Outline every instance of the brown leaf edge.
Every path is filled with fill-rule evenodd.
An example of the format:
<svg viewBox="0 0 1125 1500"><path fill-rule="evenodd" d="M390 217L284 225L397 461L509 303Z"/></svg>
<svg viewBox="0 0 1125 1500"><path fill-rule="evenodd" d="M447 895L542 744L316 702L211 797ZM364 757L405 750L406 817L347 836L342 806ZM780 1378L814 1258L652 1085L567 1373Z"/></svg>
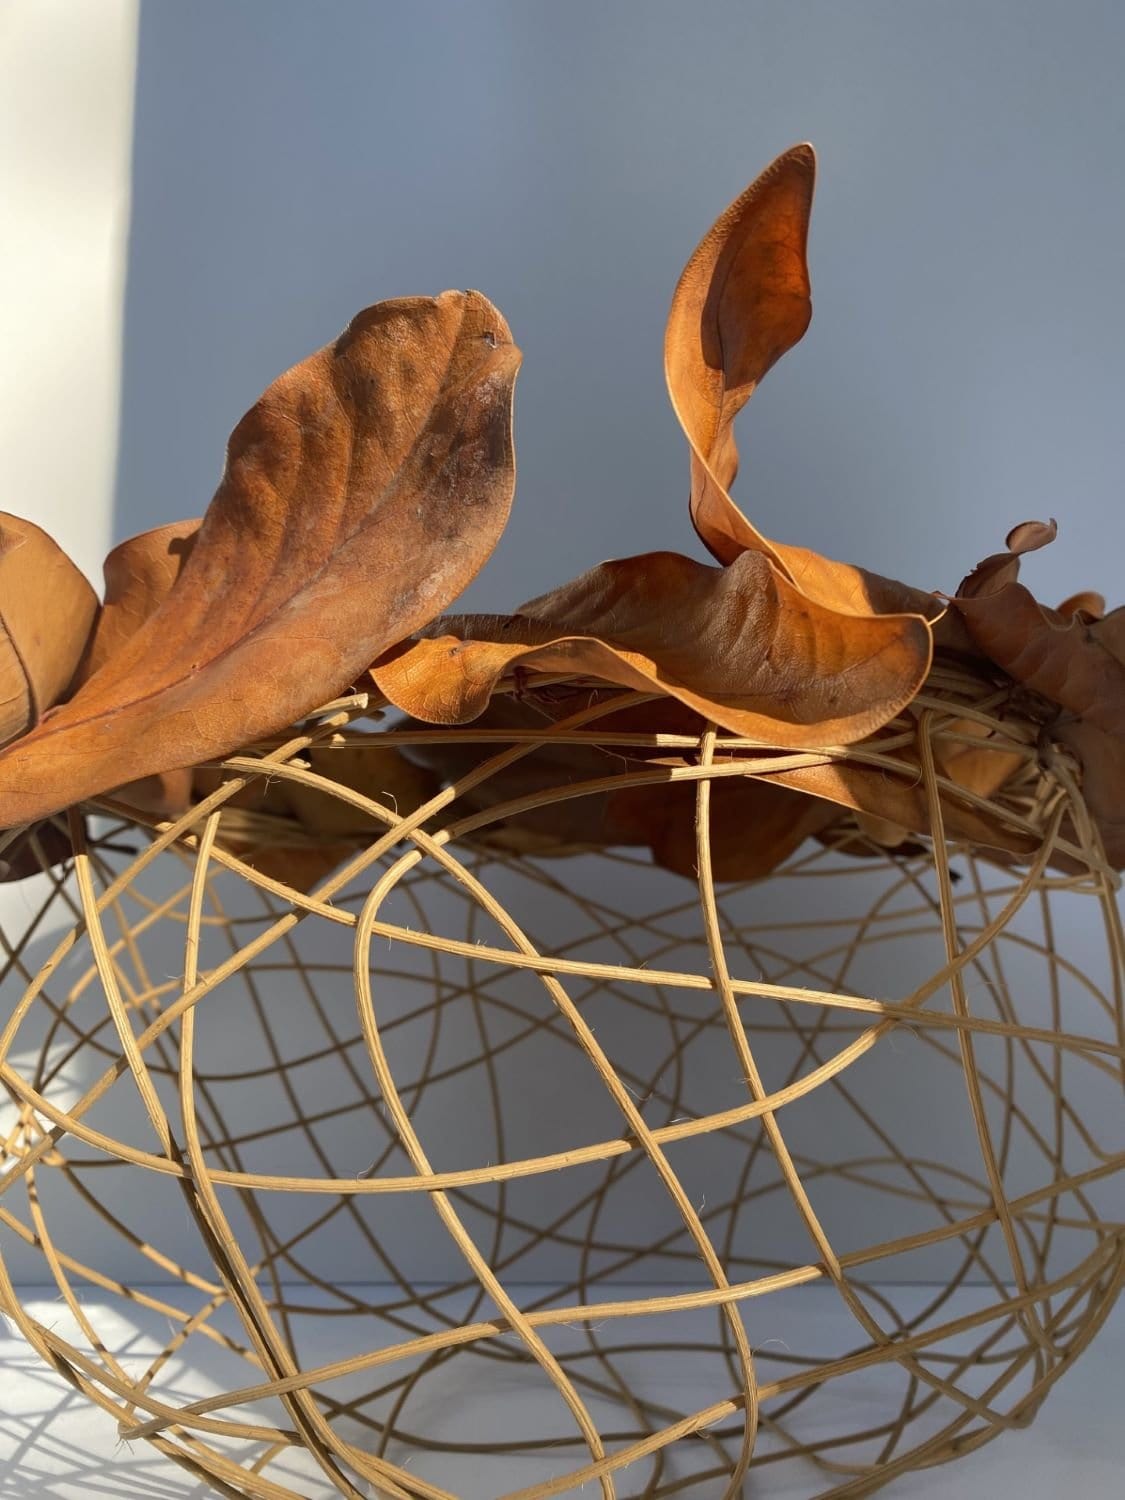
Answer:
<svg viewBox="0 0 1125 1500"><path fill-rule="evenodd" d="M663 734L701 739L708 722L676 699L660 698L637 702L617 689L530 675L520 690L495 695L472 729L518 733L542 731L543 743L459 794L450 817L489 815L474 826L469 842L513 853L560 856L627 846L648 848L656 865L691 878L694 874L697 781L676 779L676 770L698 764L696 750L643 748L628 743L638 735ZM754 756L762 769L749 777L737 769L747 751L731 751L720 738L715 756L720 772L712 784L712 853L716 880L755 880L768 874L809 836L828 835L850 853L866 853L871 836L902 853L911 853L909 835L928 832L931 818L925 788L916 769L895 775L870 765L837 760L794 767L790 755L780 755L776 772L768 769L769 753ZM1004 817L950 795L944 809L948 834L988 849L1000 860L1033 856L1039 844ZM404 752L451 785L503 748L503 743L482 744L433 731L416 739L423 725L413 719L404 725L412 737ZM1003 750L971 751L992 781L987 793L953 767L940 767L953 783L987 795L1012 768ZM594 707L601 744L575 744L552 737L558 723L581 709L584 723ZM848 814L853 816L857 837L841 841ZM643 772L645 784L627 784L626 777ZM987 763L1003 762L999 779Z"/></svg>
<svg viewBox="0 0 1125 1500"><path fill-rule="evenodd" d="M49 545L78 579L94 607L83 611L83 641L75 629L68 650L77 663L66 692L55 695L54 701L62 701L86 681L163 601L193 545L199 519L174 523L129 537L112 549L105 559L103 599L100 605L90 585L50 538ZM30 823L0 855L0 882L18 881L69 860L73 851L63 820L50 818ZM180 768L109 789L112 799L130 809L163 818L178 816L190 805L192 776L190 768ZM0 599L9 600L8 579L0 579ZM12 520L19 519L3 517L0 528Z"/></svg>
<svg viewBox="0 0 1125 1500"><path fill-rule="evenodd" d="M911 615L857 617L839 614L805 597L760 554L746 551L724 568L713 568L674 553L652 553L602 564L565 586L524 605L514 615L440 618L421 638L397 647L371 666L371 679L392 704L427 723L458 724L477 718L503 680L520 671L559 672L633 689L666 693L732 733L780 747L851 743L866 736L895 716L914 696L929 670L932 637L925 619Z"/></svg>
<svg viewBox="0 0 1125 1500"><path fill-rule="evenodd" d="M778 156L714 222L689 259L674 292L666 326L664 350L666 389L691 451L690 516L701 539L720 563L729 563L746 550L763 553L783 576L816 602L841 613L912 613L940 624L938 641L956 649L967 645L955 617L946 617L936 595L802 548L768 540L750 523L729 493L739 467L733 422L771 367L805 335L812 313L807 245L817 159L812 145L802 142Z"/></svg>
<svg viewBox="0 0 1125 1500"><path fill-rule="evenodd" d="M10 514L0 514L0 744L8 743L32 730L66 693L78 670L98 609L97 597L85 577L49 535L32 522Z"/></svg>
<svg viewBox="0 0 1125 1500"><path fill-rule="evenodd" d="M1005 551L989 556L964 579L951 605L963 619L977 648L1013 680L1045 702L1049 737L1069 749L1081 766L1084 795L1111 865L1125 867L1125 682L1125 605L1107 613L1102 596L1087 592L1072 596L1057 610L1041 604L1019 579L1020 558L1054 541L1058 526L1053 522L1023 522L1008 534Z"/></svg>

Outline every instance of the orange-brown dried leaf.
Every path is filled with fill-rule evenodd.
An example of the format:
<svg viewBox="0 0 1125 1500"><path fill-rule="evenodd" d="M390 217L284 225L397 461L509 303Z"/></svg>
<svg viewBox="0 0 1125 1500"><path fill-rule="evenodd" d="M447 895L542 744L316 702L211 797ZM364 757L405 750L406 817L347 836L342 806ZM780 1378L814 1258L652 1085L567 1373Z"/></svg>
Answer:
<svg viewBox="0 0 1125 1500"><path fill-rule="evenodd" d="M0 745L32 730L45 712L65 694L74 676L96 618L98 603L91 585L54 541L35 524L12 515L0 514Z"/></svg>
<svg viewBox="0 0 1125 1500"><path fill-rule="evenodd" d="M1084 589L1069 596L1057 606L1058 613L1068 618L1077 615L1085 616L1088 620L1099 619L1107 613L1106 598L1098 592Z"/></svg>
<svg viewBox="0 0 1125 1500"><path fill-rule="evenodd" d="M372 736L368 743L351 743L337 747L312 747L303 757L315 773L350 791L358 793L404 817L432 798L440 785L435 775L404 755L396 746L380 743L380 736ZM295 816L307 832L324 838L370 836L385 829L384 822L330 793L291 781L284 782L284 795Z"/></svg>
<svg viewBox="0 0 1125 1500"><path fill-rule="evenodd" d="M1125 606L1100 619L1089 621L1080 615L1064 616L1039 604L1024 584L1008 583L995 593L954 601L980 649L1013 679L1106 733L1125 737Z"/></svg>
<svg viewBox="0 0 1125 1500"><path fill-rule="evenodd" d="M50 819L30 826L22 831L0 854L0 883L17 882L38 874L48 872L53 866L64 863L71 858L73 851L71 841L66 831Z"/></svg>
<svg viewBox="0 0 1125 1500"><path fill-rule="evenodd" d="M83 683L120 650L163 602L177 579L192 549L201 524L198 518L150 530L125 540L109 552L103 565L104 583L102 607L76 679L78 684Z"/></svg>
<svg viewBox="0 0 1125 1500"><path fill-rule="evenodd" d="M1005 551L987 557L964 579L958 591L958 598L986 596L996 593L1018 579L1020 557L1050 544L1057 537L1057 523L1052 519L1047 522L1029 521L1020 523L1010 531L1006 539Z"/></svg>
<svg viewBox="0 0 1125 1500"><path fill-rule="evenodd" d="M779 553L749 524L727 493L739 467L732 422L770 367L804 335L812 315L806 247L815 176L815 154L808 144L794 147L775 160L715 222L688 261L673 296L665 337L665 369L669 394L692 451L690 515L702 539L720 562L729 563L745 550L761 551L785 571Z"/></svg>
<svg viewBox="0 0 1125 1500"><path fill-rule="evenodd" d="M109 790L107 794L114 801L164 820L178 817L190 807L193 777L192 767L182 767L138 779Z"/></svg>
<svg viewBox="0 0 1125 1500"><path fill-rule="evenodd" d="M894 716L913 696L928 671L932 639L925 621L912 615L859 618L835 613L800 594L760 553L746 552L720 570L668 552L608 562L507 617L465 617L436 622L434 637L413 642L391 653L371 669L376 684L391 702L418 718L435 723L463 723L478 716L501 681L520 669L585 676L641 691L662 691L732 732L784 747L849 742L862 738Z"/></svg>
<svg viewBox="0 0 1125 1500"><path fill-rule="evenodd" d="M836 808L827 802L754 777L720 777L712 780L710 800L710 845L712 877L721 882L763 879L795 852L807 838L823 830L839 816ZM686 781L644 790L644 797L631 806L629 791L616 794L624 804L616 818L619 825L636 829L635 842L649 845L657 865L693 880L698 875L697 812L697 783Z"/></svg>
<svg viewBox="0 0 1125 1500"><path fill-rule="evenodd" d="M1108 862L1117 869L1125 868L1125 740L1120 735L1107 733L1089 721L1078 721L1053 727L1053 736L1076 755L1082 765L1082 790L1083 798L1097 828Z"/></svg>
<svg viewBox="0 0 1125 1500"><path fill-rule="evenodd" d="M1056 611L1041 605L1018 579L1020 555L1054 539L1053 523L1024 523L1007 537L1007 551L987 559L967 576L953 602L980 650L1018 682L1060 709L1051 729L1052 738L1067 745L1081 762L1083 792L1112 864L1125 865L1125 681L1125 606L1107 614L1102 596L1087 592L1072 596Z"/></svg>
<svg viewBox="0 0 1125 1500"><path fill-rule="evenodd" d="M592 727L608 736L605 745L574 744L552 739L553 724L539 704L498 695L473 727L513 731L513 737L542 729L545 743L461 794L446 816L451 822L488 810L493 816L469 836L474 843L512 853L557 856L614 848L647 847L657 865L690 878L696 874L697 848L695 827L698 782L663 777L645 786L612 785L615 780L656 767L655 753L613 747L613 727L641 733L662 722L661 710L676 722L663 724L671 732L703 732L706 722L671 702L641 705L601 719ZM713 878L724 881L757 879L769 873L813 833L838 817L836 806L747 776L719 776L713 781L711 799L711 849ZM453 734L410 747L407 752L451 784L505 748L502 744L468 743ZM612 784L576 794L576 788L608 779ZM548 799L527 808L518 804L541 796Z"/></svg>
<svg viewBox="0 0 1125 1500"><path fill-rule="evenodd" d="M329 792L309 787L282 775L256 777L223 804L228 811L220 824L219 844L254 868L299 890L307 891L352 854L363 840L383 831L387 825ZM434 795L440 784L435 774L405 757L397 747L381 743L377 735L368 742L337 747L313 746L302 755L309 768L338 786L378 801L403 817ZM220 767L199 767L193 775L194 795L200 801L223 785L230 775Z"/></svg>
<svg viewBox="0 0 1125 1500"><path fill-rule="evenodd" d="M474 730L512 731L512 742L526 741L528 733L542 732L545 742L459 795L441 821L454 822L502 804L562 791L571 786L618 774L627 766L625 759L593 745L568 743L552 739L553 723L538 704L498 694L473 723ZM516 852L570 853L609 846L621 841L609 824L609 793L604 791L549 799L544 805L493 819L472 836L476 842ZM504 743L484 743L430 731L424 740L404 746L404 755L442 784L453 784L507 748ZM407 724L402 727L412 730L426 725Z"/></svg>
<svg viewBox="0 0 1125 1500"><path fill-rule="evenodd" d="M960 786L981 797L990 798L1025 764L1021 755L990 742L991 730L975 719L960 719L950 723L946 734L937 739L934 746L935 759L941 772ZM975 741L969 745L954 735Z"/></svg>
<svg viewBox="0 0 1125 1500"><path fill-rule="evenodd" d="M920 775L902 775L851 762L838 761L830 764L764 773L764 780L880 819L916 835L927 836L931 830L929 803ZM946 837L955 842L963 840L978 848L990 849L996 855L1025 859L1034 855L1041 845L1038 836L1023 833L995 810L979 808L949 792L943 799Z"/></svg>
<svg viewBox="0 0 1125 1500"><path fill-rule="evenodd" d="M104 584L102 608L85 655L75 679L80 686L120 649L165 600L192 550L201 522L196 518L150 530L123 541L108 554L103 565ZM192 770L183 766L144 777L110 790L114 800L161 818L177 818L191 804Z"/></svg>
<svg viewBox="0 0 1125 1500"><path fill-rule="evenodd" d="M732 424L772 365L802 338L811 318L810 282L805 251L815 179L815 152L805 143L779 156L715 222L690 258L674 293L665 334L665 372L670 399L691 448L690 513L700 537L719 562L730 563L746 550L763 553L799 589L827 608L849 614L916 613L937 620L943 609L934 595L798 547L770 541L753 527L728 493L740 465ZM943 620L943 644L962 650L969 645L957 619Z"/></svg>
<svg viewBox="0 0 1125 1500"><path fill-rule="evenodd" d="M346 688L374 657L432 619L470 581L495 544L509 512L514 476L510 415L518 355L501 315L478 292L381 303L358 315L338 341L280 377L239 424L231 438L226 472L189 557L164 602L68 703L0 757L0 827L25 822L124 782L224 755L255 738L279 731Z"/></svg>

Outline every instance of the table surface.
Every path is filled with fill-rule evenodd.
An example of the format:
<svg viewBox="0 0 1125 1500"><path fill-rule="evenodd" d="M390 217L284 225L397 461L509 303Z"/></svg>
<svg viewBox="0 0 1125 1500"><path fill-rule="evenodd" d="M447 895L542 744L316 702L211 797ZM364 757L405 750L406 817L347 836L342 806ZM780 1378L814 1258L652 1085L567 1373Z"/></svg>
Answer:
<svg viewBox="0 0 1125 1500"><path fill-rule="evenodd" d="M1030 1428L1003 1434L960 1462L902 1477L880 1492L899 1500L966 1500L1018 1493L1021 1500L1115 1500L1125 1492L1125 1417L1121 1396L1125 1385L1125 1302L1123 1298L1090 1347L1056 1385ZM113 1419L78 1395L22 1342L11 1325L0 1319L0 1500L121 1500L203 1500L210 1488L143 1443L127 1445L119 1441ZM165 1342L159 1318L137 1307L118 1331L112 1326L117 1314L94 1301L89 1310L96 1327L124 1334L130 1357L141 1357ZM432 1479L469 1500L484 1500L510 1487L486 1471L487 1460L476 1460L470 1473L463 1462ZM26 1288L20 1299L31 1315L69 1337L69 1312L43 1288ZM294 1481L305 1500L325 1500L337 1494L322 1477L306 1472ZM828 1296L817 1304L817 1317L832 1317L833 1300ZM331 1320L325 1320L323 1358L331 1358ZM973 1304L972 1288L961 1294L967 1311ZM199 1395L208 1389L205 1372L200 1372Z"/></svg>

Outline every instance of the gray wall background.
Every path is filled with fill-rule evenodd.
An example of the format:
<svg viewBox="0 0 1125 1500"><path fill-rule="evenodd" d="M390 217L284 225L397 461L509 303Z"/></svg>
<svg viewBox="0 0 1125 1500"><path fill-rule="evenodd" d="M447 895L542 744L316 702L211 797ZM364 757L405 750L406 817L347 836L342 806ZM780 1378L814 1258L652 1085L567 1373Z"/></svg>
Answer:
<svg viewBox="0 0 1125 1500"><path fill-rule="evenodd" d="M686 517L687 451L664 395L661 352L666 307L682 264L711 220L780 149L804 137L817 144L822 167L811 246L815 316L806 340L772 374L741 423L744 466L735 494L765 534L947 590L1020 519L1057 515L1061 539L1027 565L1027 576L1047 598L1091 586L1121 598L1125 304L1122 294L1125 8L1115 4L702 3L474 0L394 4L142 0L115 537L202 510L215 486L228 430L274 375L332 337L359 307L386 297L478 285L503 308L526 355L517 395L518 494L510 529L464 603L505 609L609 556L663 547L703 556ZM164 1238L181 1230L138 1180L122 1185L122 1216ZM944 1107L950 1072L921 1060L901 1108ZM1075 914L1063 936L1069 952L1100 974L1105 942ZM547 1135L602 1107L554 1089ZM148 1141L131 1095L115 1104L105 1124ZM363 1277L371 1258L341 1240L330 1274ZM414 1259L429 1275L453 1274L449 1265L424 1237ZM479 1140L459 1134L454 1147L469 1162L487 1154L485 1122ZM249 1091L239 1106L249 1124L275 1106ZM112 1237L84 1243L107 1271L117 1253ZM38 1280L41 1263L16 1248L14 1274ZM1098 1118L1111 1132L1121 1100L1107 1095ZM809 1253L797 1224L778 1253ZM238 1038L231 1022L214 1038L220 1054Z"/></svg>

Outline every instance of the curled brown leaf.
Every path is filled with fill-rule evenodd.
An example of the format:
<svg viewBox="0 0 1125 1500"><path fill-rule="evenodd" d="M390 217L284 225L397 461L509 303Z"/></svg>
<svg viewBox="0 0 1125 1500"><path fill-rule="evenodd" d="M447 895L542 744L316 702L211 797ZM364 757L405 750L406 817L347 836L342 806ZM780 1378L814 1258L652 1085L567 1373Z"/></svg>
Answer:
<svg viewBox="0 0 1125 1500"><path fill-rule="evenodd" d="M1044 710L1050 740L1067 748L1080 763L1082 790L1111 865L1125 866L1125 675L1125 606L1106 613L1104 598L1090 591L1073 595L1056 610L1043 606L1018 578L1020 556L1053 540L1057 529L1054 523L1025 522L1008 535L1006 551L986 559L966 577L953 603L981 652L1013 679L1053 707Z"/></svg>
<svg viewBox="0 0 1125 1500"><path fill-rule="evenodd" d="M188 559L162 603L68 703L0 755L0 827L23 823L116 785L223 755L262 735L279 731L345 689L374 657L433 618L471 579L496 542L508 514L514 478L510 417L518 355L502 317L479 292L448 292L435 299L415 298L379 304L358 315L338 341L280 377L239 424L231 438L226 471Z"/></svg>
<svg viewBox="0 0 1125 1500"><path fill-rule="evenodd" d="M308 891L387 824L333 792L276 773L252 779L225 802L218 835L219 844L251 867L298 890ZM308 769L344 792L357 793L404 817L431 797L440 785L435 774L377 736L366 736L339 746L312 746L301 757ZM200 767L193 774L194 795L200 800L220 788L229 776L221 767Z"/></svg>
<svg viewBox="0 0 1125 1500"><path fill-rule="evenodd" d="M1069 596L1057 606L1059 614L1067 618L1077 615L1083 615L1091 620L1101 618L1107 611L1105 596L1095 591L1081 590Z"/></svg>
<svg viewBox="0 0 1125 1500"><path fill-rule="evenodd" d="M1054 737L1075 755L1080 764L1083 798L1097 828L1108 862L1117 869L1125 869L1125 739L1119 734L1108 733L1086 719L1056 725L1053 731Z"/></svg>
<svg viewBox="0 0 1125 1500"><path fill-rule="evenodd" d="M602 564L569 584L527 604L511 617L455 617L435 623L433 635L398 648L371 668L376 684L392 703L418 718L437 723L462 723L479 715L500 682L518 669L568 673L643 691L659 690L734 733L782 746L852 742L885 723L915 694L929 668L931 641L926 621L911 615L857 617L840 615L805 597L758 552L745 552L724 568L713 568L673 553L653 553Z"/></svg>
<svg viewBox="0 0 1125 1500"><path fill-rule="evenodd" d="M747 550L764 554L789 581L815 601L835 611L863 616L873 613L915 613L935 621L943 611L934 595L854 566L827 559L808 549L767 540L746 518L729 493L739 465L733 422L773 364L802 338L811 320L811 301L806 252L816 166L814 148L802 143L780 155L713 224L687 263L673 296L665 334L665 373L670 399L691 448L690 513L697 532L717 560L728 564ZM960 648L966 644L956 618L943 622L948 644Z"/></svg>
<svg viewBox="0 0 1125 1500"><path fill-rule="evenodd" d="M770 367L804 335L811 317L810 285L806 261L806 247L815 176L815 153L804 143L779 156L715 222L688 261L673 296L665 337L665 371L670 398L692 450L690 515L703 541L720 562L729 563L747 549L764 553L784 572L781 555L746 520L727 492L739 468L732 423Z"/></svg>
<svg viewBox="0 0 1125 1500"><path fill-rule="evenodd" d="M1052 519L1047 522L1029 521L1020 523L1010 531L1006 539L1005 550L985 558L963 581L958 591L958 598L982 597L995 594L1018 578L1021 557L1050 544L1057 538L1057 523Z"/></svg>
<svg viewBox="0 0 1125 1500"><path fill-rule="evenodd" d="M150 530L125 540L111 550L103 563L104 583L102 606L77 675L77 683L84 682L117 653L163 602L178 577L193 547L201 523L198 518Z"/></svg>
<svg viewBox="0 0 1125 1500"><path fill-rule="evenodd" d="M1051 523L1024 522L1009 534L1006 551L986 559L966 577L952 602L980 650L1014 680L1103 733L1125 737L1125 607L1097 618L1080 606L1063 611L1043 606L1018 578L1020 557L1054 540L1057 528Z"/></svg>
<svg viewBox="0 0 1125 1500"><path fill-rule="evenodd" d="M35 524L12 515L0 514L0 745L26 733L67 692L81 659L99 607L92 586L56 543Z"/></svg>
<svg viewBox="0 0 1125 1500"><path fill-rule="evenodd" d="M575 744L552 739L553 715L542 703L497 695L473 727L522 735L542 728L545 741L523 757L464 791L449 811L453 821L486 811L493 815L470 836L477 844L523 855L560 856L616 848L647 848L657 866L691 878L697 873L697 780L673 780L670 766L685 763L683 757L652 752L614 748L614 733L643 733L653 726L702 735L706 721L667 700L608 714L597 722L605 744ZM721 776L713 782L711 801L712 876L721 881L758 879L771 871L811 834L827 826L839 814L833 805L748 776ZM436 735L424 743L410 746L406 753L451 784L504 748L499 744L476 744ZM611 784L631 772L652 777L643 785Z"/></svg>

